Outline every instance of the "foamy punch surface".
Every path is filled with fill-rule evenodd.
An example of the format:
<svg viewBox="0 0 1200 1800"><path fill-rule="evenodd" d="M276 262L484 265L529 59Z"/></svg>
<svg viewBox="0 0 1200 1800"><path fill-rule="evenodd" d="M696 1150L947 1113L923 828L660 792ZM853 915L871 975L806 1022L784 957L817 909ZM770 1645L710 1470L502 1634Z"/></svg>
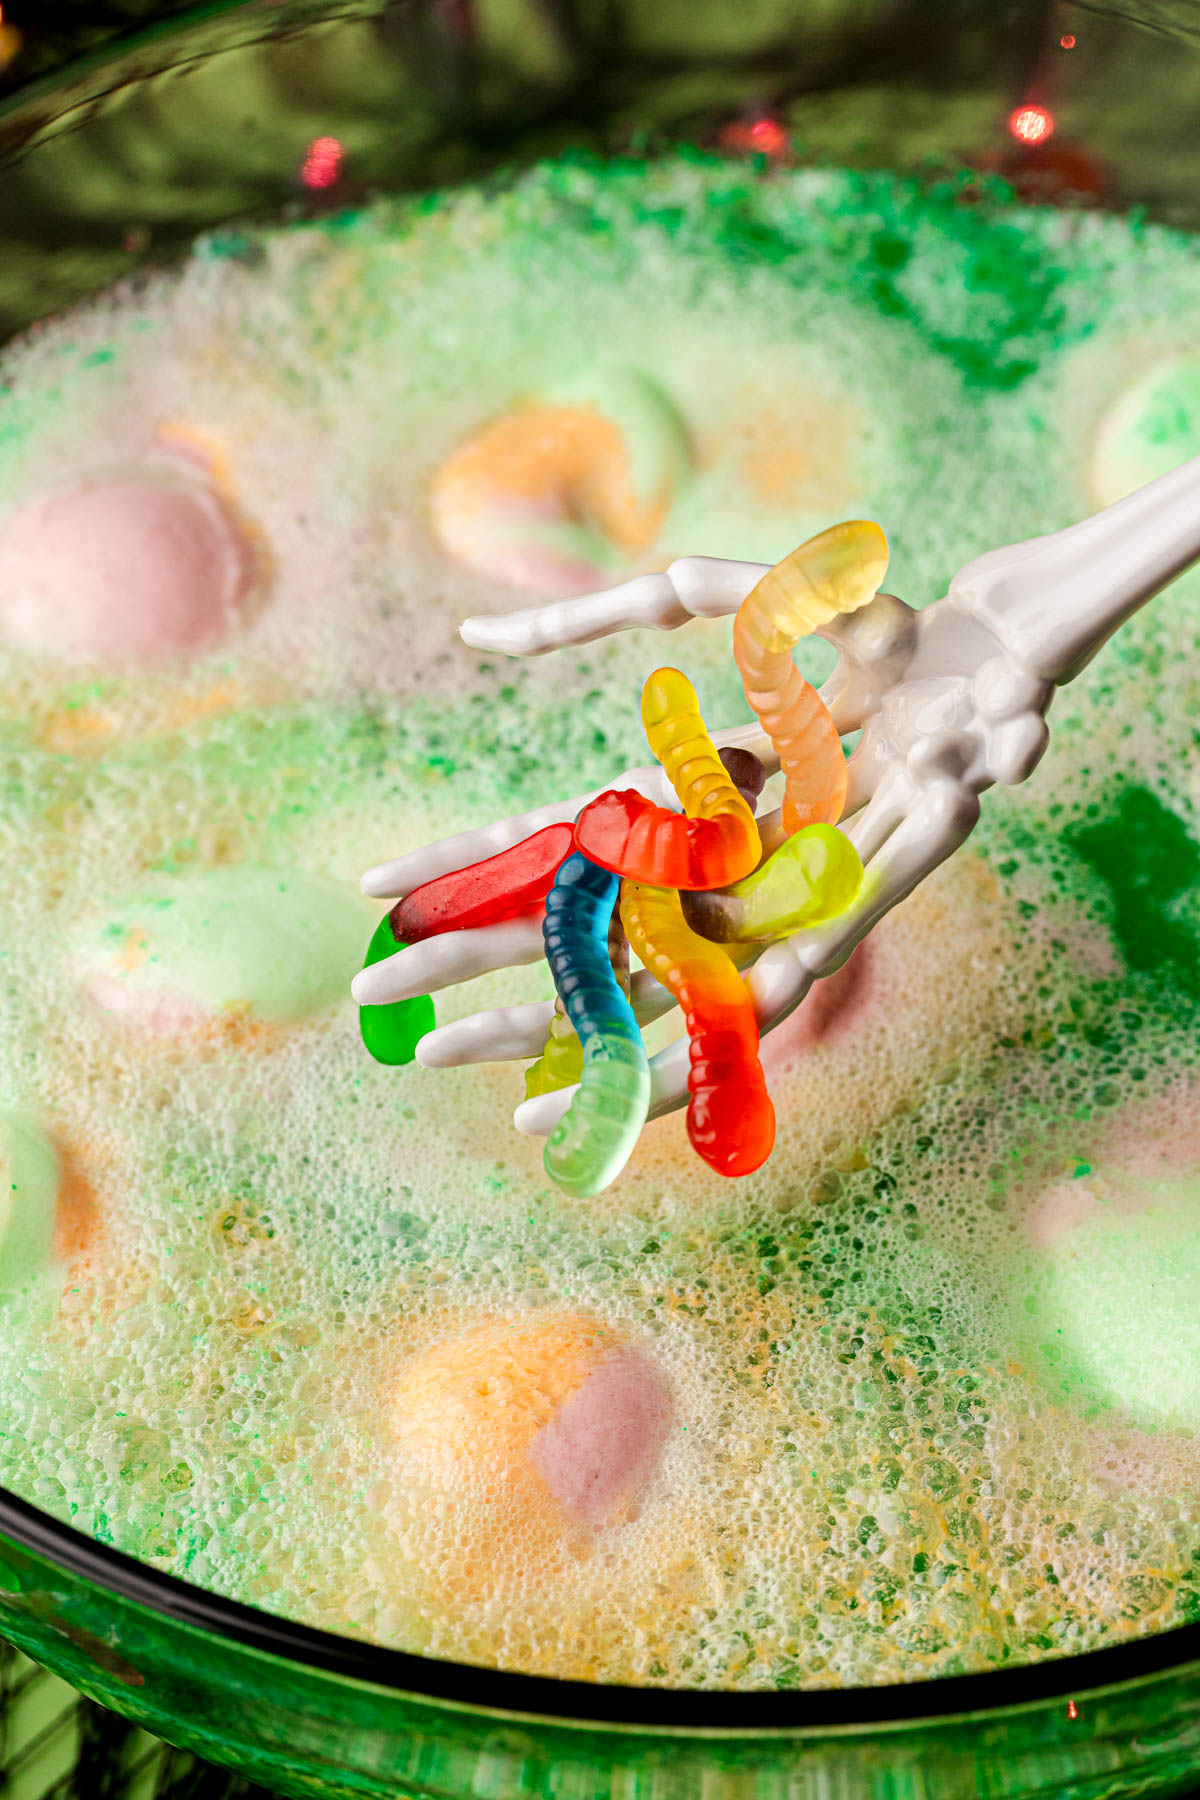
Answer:
<svg viewBox="0 0 1200 1800"><path fill-rule="evenodd" d="M893 1682L1064 1654L1200 1616L1200 1208L1200 855L1195 731L1200 579L1187 576L1123 631L1053 708L1051 751L1027 787L989 795L974 836L763 1044L779 1142L752 1178L727 1183L690 1155L681 1115L651 1126L611 1191L575 1202L547 1183L539 1145L511 1131L521 1066L434 1072L371 1062L347 990L381 909L357 893L359 870L424 842L574 792L644 757L637 697L663 641L640 633L522 665L477 655L456 638L457 620L700 553L774 561L837 518L878 518L893 547L888 587L924 604L971 555L1065 524L1199 449L1200 260L1171 233L838 173L754 173L694 155L656 164L552 164L510 187L203 242L186 266L49 323L5 353L0 401L0 853L0 1480L34 1503L159 1568L310 1623L433 1654L602 1681L757 1687ZM697 623L671 644L713 726L747 719L725 623ZM438 1001L439 1019L551 992L544 967L488 977ZM816 679L830 652L808 641L798 659Z"/></svg>

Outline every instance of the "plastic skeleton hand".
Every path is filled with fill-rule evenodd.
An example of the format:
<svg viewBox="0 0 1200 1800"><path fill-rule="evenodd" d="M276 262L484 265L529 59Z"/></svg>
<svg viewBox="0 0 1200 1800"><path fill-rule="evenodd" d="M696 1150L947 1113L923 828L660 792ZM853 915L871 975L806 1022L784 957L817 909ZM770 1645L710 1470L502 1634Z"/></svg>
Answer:
<svg viewBox="0 0 1200 1800"><path fill-rule="evenodd" d="M978 817L980 793L994 783L1018 784L1035 768L1049 740L1045 716L1056 687L1072 679L1127 617L1200 556L1200 464L1200 457L1064 532L988 552L958 571L946 596L919 612L887 593L821 632L839 651L838 665L822 692L841 734L863 730L850 764L844 826L866 864L864 884L849 912L764 950L746 976L762 1034L789 1016L815 979L836 971L875 923L967 838ZM638 626L675 630L692 618L730 616L766 571L763 565L689 557L603 593L464 623L461 636L476 649L534 656ZM362 1004L392 1001L454 985L491 969L538 961L543 949L540 916L431 938L359 973L352 990ZM399 896L430 879L505 848L550 823L572 820L593 795L586 794L442 842L367 872L362 888L373 896ZM553 1005L542 1003L480 1013L432 1031L418 1047L418 1061L429 1067L536 1057L542 1049ZM680 1040L652 1059L651 1117L687 1103L688 1049ZM547 1134L568 1107L574 1089L538 1095L516 1109L518 1130ZM641 767L616 776L606 787L635 787L661 805L675 804L659 768ZM644 973L634 978L633 1005L642 1024L670 1010L671 998ZM756 725L713 735L717 744L749 747L772 773L779 767L768 739Z"/></svg>

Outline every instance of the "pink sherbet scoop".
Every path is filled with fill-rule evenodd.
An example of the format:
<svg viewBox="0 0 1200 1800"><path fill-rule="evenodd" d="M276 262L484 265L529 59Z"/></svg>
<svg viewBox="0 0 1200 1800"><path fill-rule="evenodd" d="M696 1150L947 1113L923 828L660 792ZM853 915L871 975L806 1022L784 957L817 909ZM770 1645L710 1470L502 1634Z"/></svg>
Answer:
<svg viewBox="0 0 1200 1800"><path fill-rule="evenodd" d="M23 645L69 659L139 665L160 663L209 649L238 624L250 569L249 546L230 509L207 485L128 479L91 479L25 507L0 528L0 630Z"/></svg>
<svg viewBox="0 0 1200 1800"><path fill-rule="evenodd" d="M565 1401L534 1440L530 1453L534 1464L567 1513L590 1524L599 1525L652 1476L659 1462L670 1422L671 1406L666 1384L650 1358L633 1349L601 1366Z"/></svg>

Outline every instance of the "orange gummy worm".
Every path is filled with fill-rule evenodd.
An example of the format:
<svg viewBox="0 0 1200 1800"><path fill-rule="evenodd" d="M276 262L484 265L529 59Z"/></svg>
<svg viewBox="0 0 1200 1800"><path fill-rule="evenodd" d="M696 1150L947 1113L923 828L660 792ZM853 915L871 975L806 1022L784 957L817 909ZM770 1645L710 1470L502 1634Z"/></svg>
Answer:
<svg viewBox="0 0 1200 1800"><path fill-rule="evenodd" d="M859 520L836 525L803 544L766 574L740 606L734 622L733 651L748 700L778 752L786 783L782 822L789 834L810 823L837 823L844 806L848 776L840 738L825 704L793 663L792 650L799 639L840 615L855 611L873 598L887 570L889 555L886 537L876 522Z"/></svg>
<svg viewBox="0 0 1200 1800"><path fill-rule="evenodd" d="M690 1049L688 1134L695 1151L719 1174L732 1178L747 1175L765 1163L775 1143L775 1117L758 1054L758 1026L749 994L726 950L694 933L685 921L679 893L626 881L622 882L619 913L631 946L647 970L677 999L685 1018Z"/></svg>

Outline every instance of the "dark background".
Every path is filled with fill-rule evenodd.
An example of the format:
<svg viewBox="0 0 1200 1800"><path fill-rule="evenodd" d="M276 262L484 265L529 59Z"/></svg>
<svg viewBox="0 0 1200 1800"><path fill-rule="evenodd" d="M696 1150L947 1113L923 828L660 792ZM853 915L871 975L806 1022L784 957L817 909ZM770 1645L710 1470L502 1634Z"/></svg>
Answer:
<svg viewBox="0 0 1200 1800"><path fill-rule="evenodd" d="M0 47L0 96L77 55L101 47L109 40L131 32L152 20L169 18L190 9L182 0L0 0L4 22L20 34L20 46Z"/></svg>
<svg viewBox="0 0 1200 1800"><path fill-rule="evenodd" d="M0 16L10 29L7 49L0 41L0 98L77 56L93 52L148 25L187 13L203 13L207 8L196 0L0 0ZM888 0L876 10L884 14L925 16L940 34L953 25L983 18L1016 34L1037 32L1039 24L1053 9L1056 0ZM1200 23L1200 0L1146 0L1157 12L1169 14L1194 10ZM471 0L436 0L436 10L445 14L448 26L471 10ZM572 0L547 0L547 11L569 16L573 10ZM1110 7L1097 0L1101 10L1121 11L1120 3ZM1144 0L1125 0L1136 13ZM745 0L728 0L734 11ZM13 41L12 33L19 34L19 45Z"/></svg>

